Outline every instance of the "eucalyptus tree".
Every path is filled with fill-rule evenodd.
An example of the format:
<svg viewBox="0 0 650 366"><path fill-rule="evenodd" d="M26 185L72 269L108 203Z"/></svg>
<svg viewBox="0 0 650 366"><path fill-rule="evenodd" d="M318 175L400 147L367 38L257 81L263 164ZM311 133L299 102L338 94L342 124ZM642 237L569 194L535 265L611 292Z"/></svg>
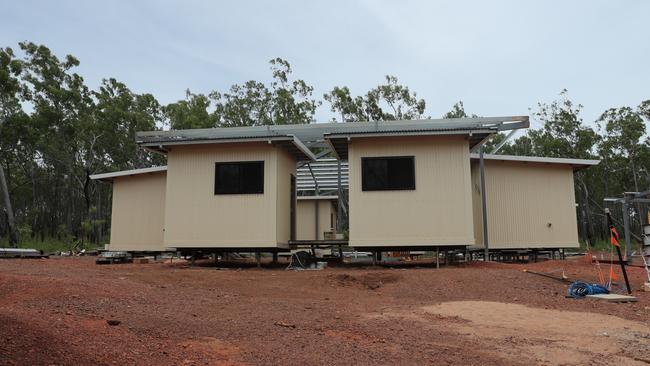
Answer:
<svg viewBox="0 0 650 366"><path fill-rule="evenodd" d="M190 90L186 90L186 94L185 99L166 105L161 109L164 114L171 129L186 129L209 128L217 127L219 120L218 116L210 110L214 101L210 95L198 94L193 94Z"/></svg>
<svg viewBox="0 0 650 366"><path fill-rule="evenodd" d="M453 118L462 118L469 117L465 111L463 101L459 101L452 106L452 110L444 114L443 117L448 119Z"/></svg>
<svg viewBox="0 0 650 366"><path fill-rule="evenodd" d="M604 112L597 121L604 133L604 137L600 146L600 155L619 168L630 173L628 174L617 174L618 179L632 178L626 185L633 187L635 191L639 191L641 182L640 173L650 168L649 162L641 157L647 156L648 143L643 144L642 139L646 134L646 123L643 118L645 112L643 103L636 109L629 107L611 108ZM644 183L649 183L646 179Z"/></svg>
<svg viewBox="0 0 650 366"><path fill-rule="evenodd" d="M97 133L102 136L97 147L97 154L100 159L102 169L121 170L139 168L163 164L164 160L160 155L151 153L136 146L135 139L136 131L149 131L161 129L164 124L164 113L161 105L152 94L135 94L124 84L114 79L105 79L97 91L93 91L93 96L95 100L94 115Z"/></svg>
<svg viewBox="0 0 650 366"><path fill-rule="evenodd" d="M22 62L15 57L12 48L0 48L0 197L4 203L4 214L0 219L4 219L6 215L9 232L10 243L14 246L17 244L18 239L12 203L4 168L13 158L12 154L17 144L17 137L15 133L18 129L14 129L20 120L25 118L20 103L20 95L22 88L19 77L22 73Z"/></svg>
<svg viewBox="0 0 650 366"><path fill-rule="evenodd" d="M360 96L353 97L348 87L345 86L341 87L336 86L328 93L324 94L324 98L330 105L330 111L337 113L340 118L340 122L367 121L373 118L367 114L366 115L365 99ZM333 120L337 121L336 116Z"/></svg>
<svg viewBox="0 0 650 366"><path fill-rule="evenodd" d="M33 187L32 194L34 203L29 213L33 227L40 223L44 225L52 221L62 221L70 228L79 226L90 210L90 192L89 188L91 169L95 156L92 150L98 138L94 133L93 109L94 105L91 92L85 84L83 78L72 70L79 65L79 60L68 54L62 61L45 46L23 41L20 46L24 54L24 69L23 80L26 91L26 100L33 110L31 114L30 125L35 137L29 148L33 163L29 168ZM43 184L43 179L47 179L50 184ZM56 220L47 220L52 216Z"/></svg>
<svg viewBox="0 0 650 366"><path fill-rule="evenodd" d="M22 88L22 103L29 111L29 115L12 130L16 137L13 142L17 168L12 174L16 181L13 188L21 195L20 214L25 231L43 236L74 234L82 238L88 238L95 225L106 220L108 211L98 212L98 207L103 200L106 207L110 192L90 179L90 175L99 172L149 166L154 163L162 163L161 159L137 148L135 142L135 132L139 130L152 130L160 127L163 121L161 107L151 94L138 95L132 92L123 84L114 79L106 79L95 92L86 86L82 77L73 70L80 64L71 54L60 59L45 46L26 42L19 44L23 55L21 62L22 70L20 81ZM32 187L28 192L24 187Z"/></svg>
<svg viewBox="0 0 650 366"><path fill-rule="evenodd" d="M276 58L269 61L271 73L271 82L265 83L260 81L250 80L240 84L234 84L225 91L213 91L208 94L195 94L187 90L185 99L166 105L163 110L171 129L187 129L221 127L232 127L310 123L314 121L314 115L321 102L313 98L313 87L307 84L304 80L292 78L292 69L289 62L280 58Z"/></svg>
<svg viewBox="0 0 650 366"><path fill-rule="evenodd" d="M401 85L396 77L387 75L384 83L372 88L364 96L352 96L348 87L335 87L329 92L324 94L324 98L330 105L330 110L340 116L340 122L371 121L409 120L424 118L426 103L424 99L418 99L416 92L412 92L407 86Z"/></svg>
<svg viewBox="0 0 650 366"><path fill-rule="evenodd" d="M280 58L276 58L269 61L272 78L268 85L262 82L251 80L241 85L237 84L233 85L225 92L212 91L211 96L215 102L215 109L214 113L217 117L218 126L225 127L296 124L302 124L314 122L314 115L321 102L313 98L313 87L301 79L292 79L292 67L289 62Z"/></svg>

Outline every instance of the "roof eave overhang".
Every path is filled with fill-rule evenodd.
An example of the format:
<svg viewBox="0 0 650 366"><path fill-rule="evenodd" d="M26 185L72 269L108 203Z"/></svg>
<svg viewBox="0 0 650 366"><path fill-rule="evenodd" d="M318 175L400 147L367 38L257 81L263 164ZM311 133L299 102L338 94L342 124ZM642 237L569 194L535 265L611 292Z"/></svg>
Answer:
<svg viewBox="0 0 650 366"><path fill-rule="evenodd" d="M134 176L148 174L153 174L167 171L167 166L162 166L158 167L154 167L128 170L105 173L95 174L88 176L92 180L98 180L102 181L111 182L116 178Z"/></svg>
<svg viewBox="0 0 650 366"><path fill-rule="evenodd" d="M554 165L563 165L572 167L574 171L576 171L600 164L600 160L568 158L556 158L533 156L524 156L498 155L486 154L483 158L487 161L498 161L531 164ZM470 157L473 160L480 160L480 154L471 154Z"/></svg>
<svg viewBox="0 0 650 366"><path fill-rule="evenodd" d="M325 142L329 145L330 149L336 154L337 158L345 160L348 154L348 142L353 139L364 138L391 137L437 136L467 136L470 143L470 149L486 140L490 136L498 132L498 130L490 128L484 129L460 130L430 130L390 132L371 132L349 133L332 133L324 135Z"/></svg>
<svg viewBox="0 0 650 366"><path fill-rule="evenodd" d="M238 143L236 144L265 142L273 145L277 145L287 149L290 154L298 161L313 161L317 159L312 152L296 137L292 135L286 135L284 136L270 136L242 138L223 138L201 139L186 139L175 141L160 141L138 142L139 145L147 150L166 154L172 146L193 145L218 144L225 144Z"/></svg>

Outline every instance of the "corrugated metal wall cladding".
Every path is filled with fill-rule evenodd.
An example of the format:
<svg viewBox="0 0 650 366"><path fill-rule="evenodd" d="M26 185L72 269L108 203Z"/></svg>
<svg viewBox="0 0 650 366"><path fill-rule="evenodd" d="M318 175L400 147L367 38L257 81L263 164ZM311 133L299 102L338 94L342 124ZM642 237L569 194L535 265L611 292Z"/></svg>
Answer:
<svg viewBox="0 0 650 366"><path fill-rule="evenodd" d="M277 157L277 181L276 188L277 192L276 215L276 243L283 245L287 245L290 238L291 224L290 210L291 200L291 175L295 175L296 165L294 158L284 151L278 151L276 155Z"/></svg>
<svg viewBox="0 0 650 366"><path fill-rule="evenodd" d="M483 233L481 199L480 186L479 171L479 167L478 163L472 163L471 169L472 195L472 206L473 212L474 230L475 244L473 245L483 247Z"/></svg>
<svg viewBox="0 0 650 366"><path fill-rule="evenodd" d="M535 164L512 162L486 161L486 186L487 192L489 236L490 248L530 248L573 247L578 246L577 226L573 180L573 169L569 166ZM475 195L474 209L476 217L480 217L480 195ZM479 222L476 232L478 241L482 247L482 227ZM478 183L478 166L474 170L473 182Z"/></svg>
<svg viewBox="0 0 650 366"><path fill-rule="evenodd" d="M277 153L278 149L265 143L257 144L201 145L174 147L168 154L167 196L165 244L170 247L213 246L276 246L276 239ZM264 179L264 194L214 195L214 176L215 162L242 161L256 161L261 160L265 162Z"/></svg>
<svg viewBox="0 0 650 366"><path fill-rule="evenodd" d="M336 159L326 158L310 163L311 173L307 164L297 169L297 185L299 191L315 191L314 175L318 183L320 189L338 189L338 164ZM349 170L348 163L344 161L341 164L341 184L343 188L347 188L349 183L348 180Z"/></svg>
<svg viewBox="0 0 650 366"><path fill-rule="evenodd" d="M393 245L466 245L474 243L469 156L468 140L456 137L406 137L402 138L352 140L350 147L350 238L352 246ZM361 187L361 158L377 156L410 156L415 156L416 189L409 191L390 191L362 192Z"/></svg>
<svg viewBox="0 0 650 366"><path fill-rule="evenodd" d="M165 172L146 174L114 178L113 186L111 229L111 242L109 246L111 250L150 251L164 251L163 239L166 183Z"/></svg>

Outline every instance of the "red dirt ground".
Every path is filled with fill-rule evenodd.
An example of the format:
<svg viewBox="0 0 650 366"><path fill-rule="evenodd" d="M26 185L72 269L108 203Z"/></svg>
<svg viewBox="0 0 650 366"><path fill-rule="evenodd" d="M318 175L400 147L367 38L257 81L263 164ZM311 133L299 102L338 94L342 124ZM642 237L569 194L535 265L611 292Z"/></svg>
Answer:
<svg viewBox="0 0 650 366"><path fill-rule="evenodd" d="M333 267L320 271L293 272L278 268L217 269L209 266L190 267L183 263L153 264L95 265L92 257L0 261L0 364L5 365L343 365L395 365L452 364L473 365L590 364L647 365L650 361L650 292L635 292L639 302L619 304L565 298L567 284L523 272L523 268L593 281L597 278L594 267L578 259L524 265L477 263L435 269L430 266L402 268ZM633 289L642 286L644 273L641 268L630 268ZM107 325L109 319L120 320L119 326Z"/></svg>

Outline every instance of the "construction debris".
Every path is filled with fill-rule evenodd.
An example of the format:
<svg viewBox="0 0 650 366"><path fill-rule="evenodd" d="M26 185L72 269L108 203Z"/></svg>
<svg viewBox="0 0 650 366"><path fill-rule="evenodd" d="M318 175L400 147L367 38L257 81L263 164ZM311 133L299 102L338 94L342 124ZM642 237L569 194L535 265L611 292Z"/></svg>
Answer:
<svg viewBox="0 0 650 366"><path fill-rule="evenodd" d="M273 323L277 326L288 328L296 328L296 326L295 324L291 324L280 321L276 321L278 322Z"/></svg>
<svg viewBox="0 0 650 366"><path fill-rule="evenodd" d="M49 257L42 252L44 251L40 251L35 249L13 248L0 248L0 258L45 258Z"/></svg>
<svg viewBox="0 0 650 366"><path fill-rule="evenodd" d="M96 264L104 264L125 263L129 263L133 261L130 253L126 252L102 252L96 260Z"/></svg>
<svg viewBox="0 0 650 366"><path fill-rule="evenodd" d="M599 284L590 284L580 281L574 281L569 287L567 291L567 296L574 298L582 298L586 296L592 295L609 294L609 289Z"/></svg>
<svg viewBox="0 0 650 366"><path fill-rule="evenodd" d="M530 270L524 269L523 272L537 275L553 279L563 282L569 283L574 282L568 278L563 272L561 276L555 276L551 274L539 272L532 271Z"/></svg>
<svg viewBox="0 0 650 366"><path fill-rule="evenodd" d="M321 266L319 269L316 265L315 259L312 254L306 251L299 251L292 254L290 259L290 263L286 269L289 270L304 270L315 269L322 270L325 266Z"/></svg>
<svg viewBox="0 0 650 366"><path fill-rule="evenodd" d="M591 295L586 295L587 298L590 298L599 300L603 300L609 302L613 302L617 303L622 302L637 302L638 300L636 297L632 296L623 295L615 294L595 294Z"/></svg>

